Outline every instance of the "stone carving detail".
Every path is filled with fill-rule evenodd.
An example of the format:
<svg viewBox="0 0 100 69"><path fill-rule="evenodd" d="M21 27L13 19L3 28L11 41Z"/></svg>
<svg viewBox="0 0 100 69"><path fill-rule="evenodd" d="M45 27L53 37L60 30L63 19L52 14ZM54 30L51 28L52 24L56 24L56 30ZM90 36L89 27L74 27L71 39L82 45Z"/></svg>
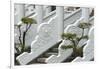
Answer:
<svg viewBox="0 0 100 69"><path fill-rule="evenodd" d="M56 26L55 21L53 18L50 22L41 24L38 28L38 36L36 37L36 41L33 41L31 46L32 48L30 49L34 50L34 47L40 48L42 45L44 47L45 44L48 45L47 43L49 42L50 44L53 40L56 41L57 41L57 35L56 31L57 33L57 28L54 26ZM54 41L53 43L55 43ZM52 23L52 21L53 21L53 22Z"/></svg>
<svg viewBox="0 0 100 69"><path fill-rule="evenodd" d="M58 63L63 61L67 58L72 54L73 50L72 48L70 49L64 50L60 47L63 45L71 45L72 43L68 40L62 40L64 41L60 44L58 49L59 51L57 57L56 55L52 55L48 58L47 58L45 62L48 63ZM75 24L71 24L73 25L68 25L66 29L65 28L64 33L70 32L73 33L78 33L79 37L81 35L79 35L82 31L78 28L77 27ZM81 20L83 19L79 19L77 22L78 24L80 20ZM79 30L78 32L76 31Z"/></svg>
<svg viewBox="0 0 100 69"><path fill-rule="evenodd" d="M48 58L47 58L45 62L48 63L59 63L65 60L66 59L72 54L73 50L72 48L65 50L61 49L61 46L64 45L71 45L71 42L67 40L63 40L63 41L59 46L58 51L59 49L57 57L56 55L52 55ZM78 27L76 26L83 20L82 16L79 20L77 20L74 24L68 25L66 29L63 31L66 33L75 33L79 36L77 37L81 37L82 33L82 30ZM83 46L81 45L83 44L88 40L85 39L81 41L80 40L79 46ZM92 19L90 18L89 22L92 24L94 24L90 22L93 22L93 17ZM88 35L88 33L84 34L87 35ZM85 31L88 32L88 30ZM93 54L93 53L92 52L92 54Z"/></svg>
<svg viewBox="0 0 100 69"><path fill-rule="evenodd" d="M31 43L31 52L30 53L25 52L19 56L17 57L17 59L19 61L20 64L24 65L25 64L29 63L30 61L32 61L33 59L37 58L38 56L41 55L41 54L53 46L52 46L58 42L58 36L60 36L58 34L57 20L56 20L56 15L54 16L48 22L45 21L45 23L42 23L40 22L41 24L38 26L38 28L37 28L37 36L35 37L35 40ZM80 28L77 27L78 24L80 23L80 21L82 21L83 20L83 18L80 18L80 14L81 14L80 10L66 17L66 18L64 18L64 25L66 25L64 28L66 28L64 31L66 33L66 32L75 33L78 35L79 38L82 35L82 30ZM63 40L63 42L60 44L58 49L59 49L59 52L57 56L53 55L48 58L45 62L47 62L47 63L58 63L58 62L61 62L67 58L72 54L73 51L72 48L66 50L63 50L61 48L62 45L70 45L72 43L69 41L68 40L66 41L66 40ZM83 40L80 44L81 44L87 41L86 40ZM87 33L89 30L86 30L86 36L88 33ZM77 16L77 18L75 18L75 16ZM72 22L71 19L73 19ZM68 27L66 28L67 25ZM75 13L77 13L77 14L75 14ZM74 16L74 14L76 15ZM73 18L75 18L74 20ZM78 21L77 19L79 19ZM70 23L71 25L69 25ZM86 53L85 55L87 55ZM69 23L69 24L66 24ZM71 17L70 16L71 16ZM74 16L74 17L73 16ZM80 19L79 18L80 18ZM76 20L77 20L77 21ZM75 23L74 22L75 22ZM73 23L74 23L74 24ZM69 25L69 26L68 25ZM85 49L86 50L86 49ZM91 55L91 54L90 55Z"/></svg>
<svg viewBox="0 0 100 69"><path fill-rule="evenodd" d="M25 52L19 56L18 55L17 59L20 63L21 64L23 65L24 64L30 63L29 62L37 57L48 49L52 47L52 46L58 42L57 29L59 28L55 26L57 26L57 22L55 22L56 20L56 16L52 18L47 22L49 23L44 23L40 24L37 31L39 32L37 32L38 34L33 42L32 41L31 48L31 53L25 53ZM27 57L22 57L25 56ZM26 60L23 60L24 59Z"/></svg>

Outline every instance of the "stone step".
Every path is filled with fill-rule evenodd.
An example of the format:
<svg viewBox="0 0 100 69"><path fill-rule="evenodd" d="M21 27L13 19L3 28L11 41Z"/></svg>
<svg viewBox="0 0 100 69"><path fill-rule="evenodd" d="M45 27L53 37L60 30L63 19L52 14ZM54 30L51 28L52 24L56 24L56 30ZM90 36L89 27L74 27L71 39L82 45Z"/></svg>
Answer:
<svg viewBox="0 0 100 69"><path fill-rule="evenodd" d="M46 52L50 52L57 53L58 52L58 48L52 48L50 49Z"/></svg>
<svg viewBox="0 0 100 69"><path fill-rule="evenodd" d="M50 51L54 52L58 52L58 48L54 48Z"/></svg>
<svg viewBox="0 0 100 69"><path fill-rule="evenodd" d="M52 55L57 55L59 53L55 52L47 52L43 54L38 57L39 58L45 58L43 57L47 58Z"/></svg>
<svg viewBox="0 0 100 69"><path fill-rule="evenodd" d="M59 53L48 52L50 53L47 53L46 52L45 57L43 57L37 58L37 63L45 63L45 61L47 58L46 59L47 55L48 57L52 55L57 55ZM55 49L57 49L56 47Z"/></svg>
<svg viewBox="0 0 100 69"><path fill-rule="evenodd" d="M62 40L60 41L53 46L53 48L58 48L60 43L62 43Z"/></svg>
<svg viewBox="0 0 100 69"><path fill-rule="evenodd" d="M64 60L63 62L70 62L76 58L72 56L70 56L70 57Z"/></svg>
<svg viewBox="0 0 100 69"><path fill-rule="evenodd" d="M49 52L44 55L47 57L48 57L52 55L58 55L58 53L50 52Z"/></svg>
<svg viewBox="0 0 100 69"><path fill-rule="evenodd" d="M58 53L57 54L58 50L58 48L59 44L63 41L61 41L59 42L53 46L53 47L49 49L38 57L34 60L29 63L30 64L36 64L41 63L45 63L45 61L49 56L53 55L57 55Z"/></svg>
<svg viewBox="0 0 100 69"><path fill-rule="evenodd" d="M40 63L45 63L45 60L48 58L37 58L37 62Z"/></svg>

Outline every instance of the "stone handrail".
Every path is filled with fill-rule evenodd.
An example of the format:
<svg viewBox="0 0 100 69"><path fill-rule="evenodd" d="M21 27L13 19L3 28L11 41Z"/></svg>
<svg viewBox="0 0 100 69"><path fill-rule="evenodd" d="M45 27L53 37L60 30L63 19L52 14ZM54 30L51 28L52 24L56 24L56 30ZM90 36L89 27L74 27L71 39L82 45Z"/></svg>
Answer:
<svg viewBox="0 0 100 69"><path fill-rule="evenodd" d="M67 13L65 10L64 14L65 12L64 17L64 27L65 29L67 25L68 27L68 25L73 23L78 19L81 17L81 9L76 10L75 12L71 12L67 11ZM50 18L56 15L56 11L52 11L52 12L48 14L48 15L43 18L43 22L46 22L50 20ZM27 17L31 17L35 19L36 19L36 13L35 15L29 16ZM34 14L34 13L33 12L33 14Z"/></svg>
<svg viewBox="0 0 100 69"><path fill-rule="evenodd" d="M65 50L61 49L61 45L68 45L69 43L72 44L67 40L67 42L64 39L63 42L59 45L59 48L58 48L58 55L57 56L56 55L52 55L50 57L45 60L46 63L59 63L65 60L65 59L67 59L72 53L73 51L72 48ZM81 21L83 18L80 18L79 20L76 21L76 24L72 24L72 25L67 26L67 28L64 30L64 32L70 32L70 28L74 27L74 26L77 26L77 23L79 23L79 21ZM76 29L78 29L78 31L76 31L79 37L79 38L82 32L81 32L81 30L79 30L79 28L75 27ZM89 20L91 24L94 24L92 23L94 19L94 17L91 17ZM86 40L85 41L84 40L82 42L84 44L84 42L86 42ZM75 32L75 30L73 30ZM72 31L71 32L72 32ZM80 32L79 32L80 31Z"/></svg>
<svg viewBox="0 0 100 69"><path fill-rule="evenodd" d="M19 63L23 65L28 63L39 56L40 55L46 51L50 48L55 44L58 42L58 35L57 37L58 33L57 35L58 31L57 25L56 16L55 16L51 18L50 19L50 20L44 23L42 23L38 26L37 30L39 31L37 33L39 34L34 38L36 39L32 42L31 47L31 53L29 53L25 52L17 57L17 59L19 62ZM72 23L73 21L73 23L78 19L79 19L81 14L81 10L80 9L76 11L71 14L70 14L67 16L66 17L64 20L65 23ZM69 19L68 20L68 21L65 20ZM68 57L70 55L69 53ZM73 19L75 20L71 20L72 19ZM70 52L72 52L71 50ZM74 18L75 16L75 19Z"/></svg>
<svg viewBox="0 0 100 69"><path fill-rule="evenodd" d="M80 17L81 13L81 9L76 10L75 12L71 12L73 13L67 11L67 13L65 10L64 19L64 27L68 26L68 25L73 23ZM36 24L37 25L32 25L32 26L29 32L30 32L30 34L26 36L26 45L30 46L30 45L32 41L33 39L34 41L34 37L35 38L37 33L32 33L35 31L36 32L38 25ZM48 22L50 18L54 17L56 15L56 11L53 11L50 13L45 17L44 16L44 21L42 22ZM26 17L34 18L36 20L37 15L34 11L33 13ZM21 29L25 29L23 28L25 27L21 28ZM32 15L33 14L35 15ZM67 20L66 21L66 19L67 19ZM32 37L32 38L31 39L31 37ZM17 40L16 39L16 41L17 41Z"/></svg>
<svg viewBox="0 0 100 69"><path fill-rule="evenodd" d="M65 50L61 49L61 46L64 45L68 45L72 42L64 40L63 40L61 44L60 44L58 49L59 51L58 50L58 55L56 56L57 55L52 55L44 61L47 63L59 63L63 61L70 56L71 56L72 52L73 54L73 49L71 48L67 50Z"/></svg>
<svg viewBox="0 0 100 69"><path fill-rule="evenodd" d="M56 15L56 10L51 12L46 16L45 15L43 21L46 22L52 17ZM68 15L68 14L72 13L68 11L64 11L64 16ZM63 18L65 19L67 17Z"/></svg>
<svg viewBox="0 0 100 69"><path fill-rule="evenodd" d="M79 9L77 10L74 12L73 12L67 16L65 17L64 22L64 28L65 28L69 25L75 23L75 21L79 19L81 16L82 11L83 10Z"/></svg>
<svg viewBox="0 0 100 69"><path fill-rule="evenodd" d="M32 41L31 48L31 53L29 53L25 52L17 57L17 59L20 63L21 64L23 65L26 64L37 57L50 48L55 44L58 42L57 32L57 28L55 28L56 26L56 21L55 23L56 19L55 20L56 17L53 18L52 18L47 22L49 23L42 23L38 28L38 34L33 42Z"/></svg>
<svg viewBox="0 0 100 69"><path fill-rule="evenodd" d="M58 29L56 28L57 24L56 20L56 16L52 18L47 22L49 23L44 23L40 24L38 28L37 27L38 31L38 34L35 39L32 43L31 48L31 53L29 53L25 52L17 57L17 59L20 63L21 64L26 64L40 55L51 47L58 42L58 38L57 33ZM71 14L74 15L75 15L75 13ZM24 59L26 60L23 60Z"/></svg>

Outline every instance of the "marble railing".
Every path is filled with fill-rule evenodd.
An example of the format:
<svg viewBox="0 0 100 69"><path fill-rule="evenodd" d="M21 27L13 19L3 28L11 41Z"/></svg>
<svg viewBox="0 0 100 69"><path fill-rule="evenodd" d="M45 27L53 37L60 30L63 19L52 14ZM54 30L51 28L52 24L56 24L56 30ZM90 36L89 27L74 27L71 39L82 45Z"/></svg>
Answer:
<svg viewBox="0 0 100 69"><path fill-rule="evenodd" d="M64 22L64 28L65 28L69 25L75 23L75 21L79 19L81 17L82 11L83 10L79 9L77 10L66 16L65 15Z"/></svg>
<svg viewBox="0 0 100 69"><path fill-rule="evenodd" d="M29 16L27 17L34 15L36 13L36 9L33 7L36 5L29 4L25 4L25 16Z"/></svg>
<svg viewBox="0 0 100 69"><path fill-rule="evenodd" d="M56 56L57 55L52 55L44 61L47 63L59 63L63 61L71 56L73 52L73 49L72 48L64 50L60 47L63 45L70 45L71 43L71 42L67 40L63 40L63 41L59 46L58 51L58 55ZM73 32L77 34L77 35L79 38L82 33L82 30L77 27L77 23L78 25L79 23L83 18L81 18L75 22L76 23L68 26L67 27L64 31L66 34L66 32L70 32L73 33ZM94 21L94 17L91 17L89 20L89 21L92 25L91 28L93 25ZM79 44L79 46L83 45L87 40L82 40ZM92 59L93 57L93 52L92 48L93 50L93 44L91 48L89 49L91 49L90 52L92 49L92 52L90 53L91 55L90 56ZM77 58L73 61L79 61L80 58L81 60L80 56L79 58ZM88 32L89 32L86 28L85 32L86 34L84 35L88 35L87 31ZM85 54L87 55L85 56L89 56L89 54ZM88 60L87 58L86 60ZM87 50L87 49L86 48L86 50ZM84 52L85 52L85 51L84 50ZM84 60L85 60L85 59L84 58ZM92 55L92 57L91 56Z"/></svg>
<svg viewBox="0 0 100 69"><path fill-rule="evenodd" d="M44 17L43 21L46 22L49 20L50 20L50 18L54 17L56 15L56 11L56 10L49 13L47 14L49 15L44 16ZM68 15L72 13L73 12L65 11L64 12L64 17L65 15L64 19L67 18Z"/></svg>
<svg viewBox="0 0 100 69"><path fill-rule="evenodd" d="M33 60L46 51L50 48L54 46L53 45L57 43L58 41L58 37L61 36L61 35L58 36L58 27L57 26L58 24L56 16L57 18L56 14L54 17L50 17L50 19L46 22L44 22L37 26L37 35L35 37L34 41L32 41L31 48L31 52L29 53L25 52L20 55L16 58L19 62L22 66L23 65L27 64L31 61ZM81 9L77 10L67 16L67 15L63 17L65 17L64 20L64 26L66 27L71 23L72 24L76 22L81 16L80 17L81 13L81 10L79 10ZM65 53L70 52L67 56L70 56L71 52L72 54L72 50L73 49L69 50ZM63 54L61 53L63 52L64 54L64 52L62 49L59 53ZM60 56L59 54L58 58ZM49 61L48 59L47 63ZM63 57L65 57L64 55ZM60 58L61 60L61 57Z"/></svg>
<svg viewBox="0 0 100 69"><path fill-rule="evenodd" d="M26 53L26 52L17 57L17 59L20 63L21 64L26 64L40 55L51 47L58 42L57 31L58 30L56 26L57 26L56 16L54 17L53 17L47 22L49 23L44 23L40 24L38 28L37 27L38 31L37 33L39 34L34 38L36 39L32 42L31 49L31 53ZM66 19L71 17L69 16L74 16L75 15L76 16L77 15L78 17L77 12L81 11L79 9L76 13L76 11L67 17ZM75 20L74 18L75 22L77 19ZM71 18L72 20L72 17ZM23 60L24 59L26 60Z"/></svg>
<svg viewBox="0 0 100 69"><path fill-rule="evenodd" d="M71 12L65 11L64 14L65 12L64 17L64 28L70 24L74 23L75 21L81 17L81 9L79 9L73 12ZM26 35L26 45L29 46L30 46L31 43L35 38L37 34L37 27L40 25L35 24L34 26L34 23L28 32L31 34ZM44 17L43 22L48 22L50 19L51 18L55 16L56 16L56 11L51 11L53 12L48 13L48 15ZM27 17L34 18L36 20L37 20L36 16L37 18L37 14L35 12L34 15L29 16ZM24 26L20 29L24 30L25 26ZM18 42L18 39L15 39L15 42ZM18 33L17 29L16 28L16 33ZM15 37L18 38L18 35ZM34 32L35 32L35 33L34 34Z"/></svg>
<svg viewBox="0 0 100 69"><path fill-rule="evenodd" d="M20 64L24 65L22 64L26 64L37 57L50 48L55 44L58 42L57 31L56 24L57 26L56 22L57 23L55 19L57 17L55 17L51 18L48 22L49 23L42 23L38 28L38 34L33 42L32 41L31 48L31 53L29 53L25 52L17 57L17 59L20 63Z"/></svg>

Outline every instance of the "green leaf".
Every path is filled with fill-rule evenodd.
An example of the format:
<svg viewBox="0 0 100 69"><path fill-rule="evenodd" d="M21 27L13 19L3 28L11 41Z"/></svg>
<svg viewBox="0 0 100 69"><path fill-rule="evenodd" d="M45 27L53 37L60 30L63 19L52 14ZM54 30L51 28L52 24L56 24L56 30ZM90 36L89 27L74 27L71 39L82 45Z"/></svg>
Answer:
<svg viewBox="0 0 100 69"><path fill-rule="evenodd" d="M79 41L81 39L78 37L76 37L76 40Z"/></svg>
<svg viewBox="0 0 100 69"><path fill-rule="evenodd" d="M26 46L24 51L29 53L31 50L30 46L27 47Z"/></svg>
<svg viewBox="0 0 100 69"><path fill-rule="evenodd" d="M20 20L25 24L34 24L32 23L36 24L37 23L35 19L26 17L24 17Z"/></svg>
<svg viewBox="0 0 100 69"><path fill-rule="evenodd" d="M82 57L83 57L83 47L77 47L76 50L76 55Z"/></svg>
<svg viewBox="0 0 100 69"><path fill-rule="evenodd" d="M67 45L62 45L61 48L65 50L68 49L73 48L73 45L69 45L65 46Z"/></svg>
<svg viewBox="0 0 100 69"><path fill-rule="evenodd" d="M65 39L66 38L66 34L64 33L61 35L62 39Z"/></svg>
<svg viewBox="0 0 100 69"><path fill-rule="evenodd" d="M92 25L89 23L88 23L83 22L79 24L78 27L83 29L88 28Z"/></svg>
<svg viewBox="0 0 100 69"><path fill-rule="evenodd" d="M82 39L88 39L88 36L86 35L87 36L83 36Z"/></svg>
<svg viewBox="0 0 100 69"><path fill-rule="evenodd" d="M76 38L76 34L68 33L63 33L62 36L63 39L72 39Z"/></svg>

